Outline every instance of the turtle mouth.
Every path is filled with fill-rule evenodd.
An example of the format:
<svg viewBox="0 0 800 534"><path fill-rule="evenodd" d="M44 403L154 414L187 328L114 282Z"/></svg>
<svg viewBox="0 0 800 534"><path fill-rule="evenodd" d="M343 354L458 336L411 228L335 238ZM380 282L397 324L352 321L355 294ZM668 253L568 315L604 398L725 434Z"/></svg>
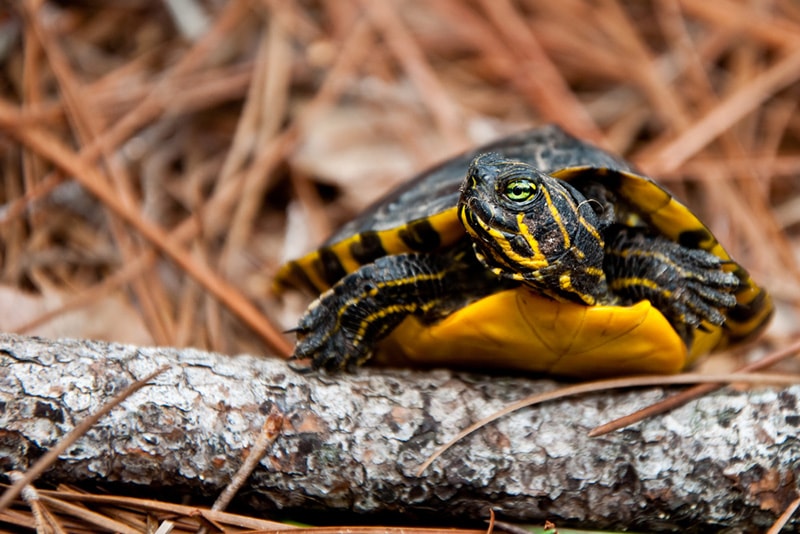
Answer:
<svg viewBox="0 0 800 534"><path fill-rule="evenodd" d="M535 240L524 234L518 225L510 225L501 216L502 214L480 202L480 199L472 197L459 205L459 216L467 232L471 237L476 254L480 262L499 276L515 280L522 280L525 273L533 273L552 264L557 264L568 251L561 252L551 258L544 258L534 246ZM517 222L515 218L510 222Z"/></svg>
<svg viewBox="0 0 800 534"><path fill-rule="evenodd" d="M491 203L470 191L465 191L459 204L459 216L465 226L472 228L476 233L485 234L491 230L510 235L516 233L517 229L516 225L508 223L498 210L492 207Z"/></svg>
<svg viewBox="0 0 800 534"><path fill-rule="evenodd" d="M492 211L488 208L475 197L470 197L460 208L460 217L468 232L482 241L496 239L498 235L494 234L499 230L496 218Z"/></svg>
<svg viewBox="0 0 800 534"><path fill-rule="evenodd" d="M479 198L472 196L459 204L458 215L467 232L479 248L487 252L492 256L497 256L498 252L508 247L517 248L516 243L522 238L519 234L519 227L508 224L497 210L483 202ZM500 252L500 256L505 255Z"/></svg>

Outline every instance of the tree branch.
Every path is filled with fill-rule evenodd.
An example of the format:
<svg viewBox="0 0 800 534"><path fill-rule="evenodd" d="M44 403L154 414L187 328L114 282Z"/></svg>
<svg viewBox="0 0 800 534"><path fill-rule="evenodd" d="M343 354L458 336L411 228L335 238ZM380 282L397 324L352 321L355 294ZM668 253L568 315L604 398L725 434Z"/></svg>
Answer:
<svg viewBox="0 0 800 534"><path fill-rule="evenodd" d="M440 445L470 423L530 394L555 387L555 382L449 372L365 369L351 375L298 375L281 360L248 356L230 357L188 349L142 348L93 341L47 340L0 334L0 472L25 469L83 419L132 382L165 364L171 368L113 410L65 453L47 474L48 481L67 482L108 481L209 493L221 491L247 456L273 406L286 417L279 436L243 489L241 498L260 510L303 508L375 513L400 513L441 518L487 517L491 507L504 519L582 524L602 528L620 527L653 529L695 525L764 529L798 496L800 386L719 392L658 418L595 440L585 435L594 425L665 397L664 389L594 394L520 411L466 438L433 464L421 479L414 475L419 465Z"/></svg>

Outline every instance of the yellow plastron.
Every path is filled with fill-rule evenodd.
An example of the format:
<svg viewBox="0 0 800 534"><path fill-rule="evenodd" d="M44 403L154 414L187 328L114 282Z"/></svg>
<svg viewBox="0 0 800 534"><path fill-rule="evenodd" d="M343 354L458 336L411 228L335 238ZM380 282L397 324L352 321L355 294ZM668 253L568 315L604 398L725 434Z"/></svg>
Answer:
<svg viewBox="0 0 800 534"><path fill-rule="evenodd" d="M588 378L623 375L679 372L698 357L710 351L720 342L722 335L720 328L697 332L690 351L663 315L646 300L631 306L588 306L551 300L526 289L520 288L494 294L455 312L434 325L426 325L414 317L406 319L380 347L379 361L418 366L455 366L479 369L496 368Z"/></svg>

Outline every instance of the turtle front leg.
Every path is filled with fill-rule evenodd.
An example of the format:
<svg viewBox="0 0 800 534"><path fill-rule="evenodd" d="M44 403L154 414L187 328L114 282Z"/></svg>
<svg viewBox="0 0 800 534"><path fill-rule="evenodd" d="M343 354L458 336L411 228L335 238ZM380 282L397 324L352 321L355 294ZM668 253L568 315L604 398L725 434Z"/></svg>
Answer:
<svg viewBox="0 0 800 534"><path fill-rule="evenodd" d="M736 305L735 291L739 288L740 280L734 273L724 270L725 261L704 250L687 248L662 236L647 234L644 230L635 228L623 228L607 242L604 269L607 274L610 291L625 303L633 303L647 299L663 313L689 347L693 339L693 332L705 322L719 327L725 322L726 311Z"/></svg>
<svg viewBox="0 0 800 534"><path fill-rule="evenodd" d="M377 343L388 335L409 315L429 316L438 312L448 302L452 301L452 294L467 278L466 274L470 268L461 257L448 254L425 254L409 253L382 257L346 276L311 304L296 328L297 340L292 359L296 362L294 367L301 371L321 368L336 370L354 367L361 364L371 356Z"/></svg>

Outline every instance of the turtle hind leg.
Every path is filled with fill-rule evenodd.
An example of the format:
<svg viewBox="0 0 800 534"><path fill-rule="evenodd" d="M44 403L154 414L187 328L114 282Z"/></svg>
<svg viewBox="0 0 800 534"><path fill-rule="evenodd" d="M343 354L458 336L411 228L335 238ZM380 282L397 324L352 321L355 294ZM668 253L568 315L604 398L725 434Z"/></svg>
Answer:
<svg viewBox="0 0 800 534"><path fill-rule="evenodd" d="M456 300L468 293L476 298L492 290L488 284L479 284L475 275L483 271L469 255L456 251L450 254L407 253L382 257L346 276L311 304L295 329L297 340L292 358L296 369L303 371L313 369L342 370L360 365L371 356L376 344L391 333L407 316L416 315L429 319L439 317L465 303Z"/></svg>
<svg viewBox="0 0 800 534"><path fill-rule="evenodd" d="M625 305L647 299L661 311L689 346L693 339L693 333L705 322L719 327L726 321L726 311L736 305L735 293L741 282L733 273L724 270L725 261L702 249L690 249L662 236L649 234L643 229L622 227L607 240L604 266L611 290Z"/></svg>

